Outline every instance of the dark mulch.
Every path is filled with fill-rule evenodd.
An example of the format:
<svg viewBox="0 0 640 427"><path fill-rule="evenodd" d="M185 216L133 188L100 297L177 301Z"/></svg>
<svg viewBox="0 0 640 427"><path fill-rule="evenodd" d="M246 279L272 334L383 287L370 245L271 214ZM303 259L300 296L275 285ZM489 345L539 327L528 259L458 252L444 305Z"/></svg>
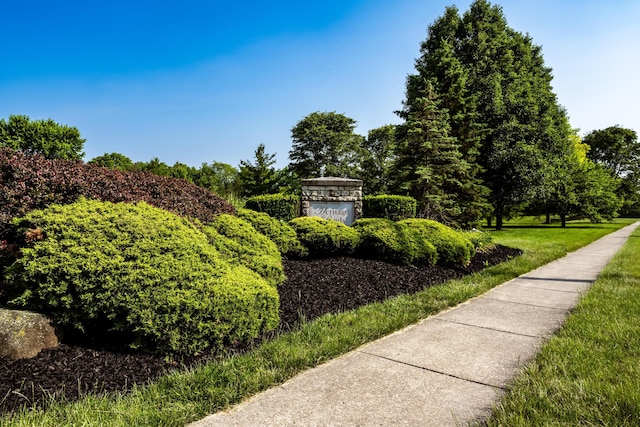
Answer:
<svg viewBox="0 0 640 427"><path fill-rule="evenodd" d="M381 261L342 257L308 261L284 260L287 281L279 287L281 310L281 330L293 329L302 315L305 319L310 320L327 313L347 310L397 295L414 293L431 286L481 270L488 266L498 264L520 254L519 250L498 246L489 253L478 253L468 267L424 267L400 266ZM175 369L177 365L166 362L163 358L89 346L77 344L63 344L55 349L43 350L35 358L14 361L0 357L0 414L12 411L21 406L44 405L51 396L73 401L90 392L127 391L135 384L145 384L171 369ZM250 345L230 350L239 351L246 350Z"/></svg>

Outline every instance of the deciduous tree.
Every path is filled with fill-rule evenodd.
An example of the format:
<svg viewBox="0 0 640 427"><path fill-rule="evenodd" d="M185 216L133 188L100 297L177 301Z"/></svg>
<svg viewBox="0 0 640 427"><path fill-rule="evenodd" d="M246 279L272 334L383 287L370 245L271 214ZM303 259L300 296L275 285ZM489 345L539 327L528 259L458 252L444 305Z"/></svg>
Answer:
<svg viewBox="0 0 640 427"><path fill-rule="evenodd" d="M49 159L59 158L80 160L85 155L82 151L85 140L81 138L77 128L59 124L50 119L32 121L26 115L10 115L8 121L0 118L0 147L6 147L21 151L28 154L40 154Z"/></svg>
<svg viewBox="0 0 640 427"><path fill-rule="evenodd" d="M362 145L363 137L354 133L356 121L342 114L331 112L314 112L299 121L292 129L293 148L289 153L291 170L301 178L310 178L326 176L351 177L358 177L362 151Z"/></svg>

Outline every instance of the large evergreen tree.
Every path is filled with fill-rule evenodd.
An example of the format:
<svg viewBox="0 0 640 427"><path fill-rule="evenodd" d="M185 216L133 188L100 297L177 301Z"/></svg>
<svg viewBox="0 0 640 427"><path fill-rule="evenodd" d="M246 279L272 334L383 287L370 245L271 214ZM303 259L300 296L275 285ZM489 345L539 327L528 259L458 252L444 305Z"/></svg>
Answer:
<svg viewBox="0 0 640 427"><path fill-rule="evenodd" d="M440 108L438 97L431 83L426 81L421 97L415 98L413 103L408 105L398 114L406 120L403 125L398 126L397 135L398 142L396 170L398 174L396 182L400 184L400 189L404 190L418 201L418 212L420 216L436 220L454 226L471 226L475 222L464 215L460 198L467 192L467 188L472 179L469 175L470 169L468 164L462 157L456 138L449 136L450 127L447 111Z"/></svg>
<svg viewBox="0 0 640 427"><path fill-rule="evenodd" d="M417 74L408 78L406 106L415 103L425 82L434 82L436 91L442 96L443 106L449 110L453 135L458 139L463 156L469 164L474 175L478 175L491 191L489 196L498 229L502 224L502 218L512 210L532 198L544 196L546 179L554 168L549 166L567 152L569 144L565 125L567 119L563 109L558 104L551 86L551 70L545 67L540 48L534 45L530 37L516 32L508 26L501 8L483 0L476 0L462 16L455 7L448 7L444 14L429 27L428 37L421 45L421 56L416 62ZM475 203L481 204L483 191L474 191Z"/></svg>

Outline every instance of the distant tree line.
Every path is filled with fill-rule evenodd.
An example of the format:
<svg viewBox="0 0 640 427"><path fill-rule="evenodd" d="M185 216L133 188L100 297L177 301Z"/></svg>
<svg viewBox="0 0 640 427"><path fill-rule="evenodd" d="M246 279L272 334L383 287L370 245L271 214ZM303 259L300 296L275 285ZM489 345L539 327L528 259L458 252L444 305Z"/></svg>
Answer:
<svg viewBox="0 0 640 427"><path fill-rule="evenodd" d="M635 131L618 126L592 131L581 139L553 91L551 69L545 66L540 46L535 45L530 37L510 28L501 8L483 0L475 0L464 14L452 5L429 26L426 39L420 44L420 55L415 62L415 73L407 76L404 105L396 112L402 123L371 129L365 137L355 133L356 120L336 112L312 112L291 128L292 147L287 167L276 169L275 154L268 154L263 143L259 145L252 160L244 160L236 167L220 162L204 163L198 168L179 163L169 166L155 157L148 162L134 162L120 153L105 154L88 161L102 166L124 170L145 170L161 175L185 179L225 197L299 192L299 179L322 176L356 177L363 179L365 195L393 194L413 196L418 202L418 215L459 227L472 227L484 220L500 229L505 218L521 213L545 216L558 215L564 227L567 219L577 217L599 222L621 214L640 215L640 145ZM0 145L53 157L82 159L82 142L76 129L45 121L30 122L25 116L10 116L8 123L0 119Z"/></svg>

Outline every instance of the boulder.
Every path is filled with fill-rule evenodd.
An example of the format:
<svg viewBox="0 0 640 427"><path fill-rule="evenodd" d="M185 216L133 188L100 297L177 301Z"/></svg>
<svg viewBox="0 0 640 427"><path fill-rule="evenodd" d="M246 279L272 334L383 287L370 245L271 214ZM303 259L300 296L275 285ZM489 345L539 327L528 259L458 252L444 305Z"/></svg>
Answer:
<svg viewBox="0 0 640 427"><path fill-rule="evenodd" d="M59 343L59 340L54 327L51 325L51 321L46 316L32 312L15 310L11 310L0 308L0 356L8 356L14 359L27 358L35 357L42 349L57 347Z"/></svg>

